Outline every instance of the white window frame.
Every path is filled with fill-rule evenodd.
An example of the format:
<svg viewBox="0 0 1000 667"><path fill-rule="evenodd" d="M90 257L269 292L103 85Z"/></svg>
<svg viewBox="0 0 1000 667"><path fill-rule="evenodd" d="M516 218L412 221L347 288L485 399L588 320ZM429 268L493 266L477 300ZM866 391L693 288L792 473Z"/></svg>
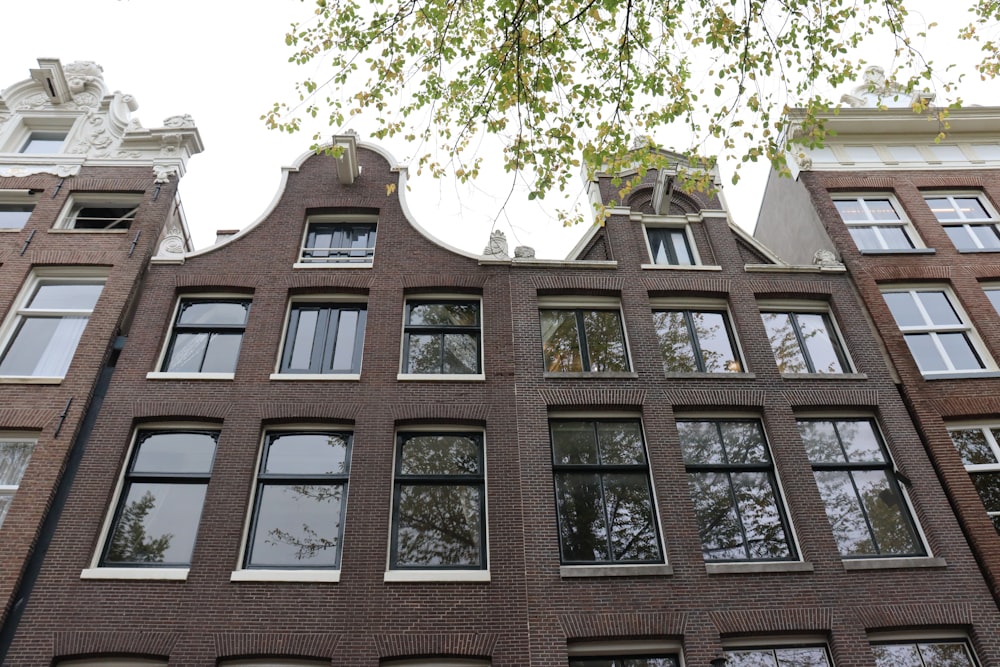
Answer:
<svg viewBox="0 0 1000 667"><path fill-rule="evenodd" d="M486 323L482 297L477 294L443 293L433 293L421 294L407 294L403 302L400 336L399 363L398 367L397 380L402 381L467 381L481 382L486 380L485 355L485 335ZM403 372L403 363L407 353L406 347L407 307L411 301L452 302L477 302L479 306L479 364L481 369L479 373L460 374L408 373Z"/></svg>
<svg viewBox="0 0 1000 667"><path fill-rule="evenodd" d="M728 302L724 299L707 299L676 297L650 299L651 312L667 310L678 310L698 312L711 312L722 313L731 334L732 343L734 347L733 352L737 357L736 361L740 364L741 370L733 371L704 373L700 371L696 374L709 376L713 378L724 378L729 377L746 379L748 375L752 375L747 368L746 357L742 349L739 333L735 324ZM672 376L679 373L667 373ZM691 375L686 372L680 375Z"/></svg>
<svg viewBox="0 0 1000 667"><path fill-rule="evenodd" d="M629 371L545 371L544 344L541 327L539 323L539 342L543 372L543 376L547 378L566 378L637 377L637 372L631 354L628 329L620 298L603 296L583 296L567 295L565 296L544 296L538 297L537 308L540 316L541 310L581 310L585 309L600 310L614 310L618 312L621 325L625 350L625 357L629 367Z"/></svg>
<svg viewBox="0 0 1000 667"><path fill-rule="evenodd" d="M481 427L452 424L421 424L396 428L393 433L393 447L392 474L389 482L390 512L388 517L385 569L383 580L385 583L408 582L473 582L488 583L491 579L490 569L492 565L490 545L489 512L489 492L488 443L485 430ZM401 450L397 444L400 433L416 433L416 432L439 433L455 432L460 433L478 433L482 439L483 512L482 516L484 540L481 551L486 563L484 569L392 569L392 547L395 513L395 496L397 460Z"/></svg>
<svg viewBox="0 0 1000 667"><path fill-rule="evenodd" d="M972 242L974 247L968 248L955 248L960 252L1000 252L1000 248L985 248L974 234L970 232L970 227L982 227L989 226L994 228L994 232L1000 237L1000 217L987 196L980 190L972 190L968 191L947 191L943 192L929 191L920 192L926 203L928 199L947 199L958 216L958 220L939 220L935 214L935 219L944 227L962 227ZM955 198L975 198L986 212L988 217L984 218L966 218L960 208L955 202Z"/></svg>
<svg viewBox="0 0 1000 667"><path fill-rule="evenodd" d="M207 292L209 293L187 293L177 296L167 324L166 333L155 368L162 369L165 362L173 340L174 330L181 305L185 301L205 301L244 300L253 303L253 294L244 293ZM231 372L181 372L156 370L146 373L146 379L165 380L177 379L194 380L232 380L235 376L235 370ZM249 320L244 327L244 338Z"/></svg>
<svg viewBox="0 0 1000 667"><path fill-rule="evenodd" d="M32 450L37 446L38 435L29 435L22 432L0 432L0 442L8 443L23 444L29 445ZM20 485L23 476L14 481L17 483L8 485L0 484L0 497L8 497L12 502ZM2 528L4 522L5 516L0 513L0 528ZM30 467L30 459L33 452L29 456L28 464ZM27 474L27 466L24 473Z"/></svg>
<svg viewBox="0 0 1000 667"><path fill-rule="evenodd" d="M354 305L368 304L368 299L366 295L336 293L329 294L304 295L291 297L288 302L282 327L282 337L274 370L269 376L269 380L294 381L360 381L364 361L362 352L358 373L296 373L282 372L282 362L288 342L288 333L293 309L295 305L305 303L320 303ZM364 333L367 337L367 322Z"/></svg>
<svg viewBox="0 0 1000 667"><path fill-rule="evenodd" d="M910 350L910 354L924 379L944 379L977 375L981 373L998 371L997 365L957 297L947 284L930 284L885 286L881 288L882 295L893 293L907 293L911 295L925 323L923 326L912 325L905 327L899 325L893 316L893 322L904 337L904 341L907 334L929 334L935 348L948 368L941 371L921 371L916 358ZM976 369L956 369L937 336L938 333L965 333L973 351L980 359L983 367ZM960 321L959 325L933 325L921 300L912 295L921 292L942 292ZM886 308L891 311L886 300Z"/></svg>
<svg viewBox="0 0 1000 667"><path fill-rule="evenodd" d="M1000 283L990 282L992 283L981 283L980 285L995 311L1000 315ZM991 294L995 294L996 296L991 296Z"/></svg>
<svg viewBox="0 0 1000 667"><path fill-rule="evenodd" d="M839 201L854 202L860 205L866 216L866 220L847 221L840 216L842 222L849 231L853 228L862 228L871 229L879 243L880 248L864 249L858 247L859 252L873 254L878 253L909 252L926 248L920 236L916 231L902 206L893 194L887 193L839 193L831 193L831 198L835 204ZM899 220L877 220L872 216L868 204L868 200L887 200L897 215ZM900 248L890 247L880 231L885 227L893 227L900 228L910 243L911 247Z"/></svg>
<svg viewBox="0 0 1000 667"><path fill-rule="evenodd" d="M6 318L0 326L0 362L4 359L10 347L16 339L20 323L25 318L35 317L86 316L87 322L67 367L67 374L72 368L72 362L76 355L76 350L86 334L86 328L94 311L90 309L45 310L29 308L27 305L41 286L47 284L96 284L105 285L108 273L107 269L90 267L36 268L28 277L18 294ZM0 376L1 383L60 384L66 376L20 375Z"/></svg>
<svg viewBox="0 0 1000 667"><path fill-rule="evenodd" d="M44 115L27 114L21 113L19 121L8 137L6 143L1 152L18 154L20 160L29 162L50 161L52 156L61 155L66 155L66 149L75 135L74 129L77 121L83 114L63 115L54 116ZM65 133L60 151L53 153L21 153L32 133Z"/></svg>
<svg viewBox="0 0 1000 667"><path fill-rule="evenodd" d="M378 240L379 214L351 213L330 213L307 216L296 260L292 267L298 269L369 269L373 267L375 250ZM357 223L370 224L375 227L376 241L371 250L371 258L367 261L361 262L339 261L305 261L304 254L311 224L346 224Z"/></svg>
<svg viewBox="0 0 1000 667"><path fill-rule="evenodd" d="M314 423L293 424L270 427L264 430L261 436L251 486L247 511L243 527L243 537L236 567L231 573L230 581L318 582L336 583L340 581L341 568L261 568L246 568L244 564L249 546L250 532L257 508L258 476L266 445L267 438L269 434L307 431L314 432L328 431L335 432L353 432L353 425L342 423L324 423L320 424ZM346 526L347 509L349 498L349 485L350 470L348 470L348 480L344 485L348 490L344 497L341 515L345 524L341 526L341 566L343 557L343 538ZM270 660L261 664L278 664Z"/></svg>
<svg viewBox="0 0 1000 667"><path fill-rule="evenodd" d="M120 234L127 233L143 200L143 193L113 192L77 192L70 195L53 228L55 230L79 233L111 233ZM132 216L129 220L129 227L121 229L80 229L75 227L77 216L82 209L97 206L133 207Z"/></svg>
<svg viewBox="0 0 1000 667"><path fill-rule="evenodd" d="M997 462L993 464L967 464L963 461L964 469L971 474L978 472L1000 473L1000 441L992 434L992 429L1000 429L1000 421L950 421L945 424L949 434L954 431L977 430L983 432L986 440ZM995 522L1000 515L1000 511L986 511L987 516Z"/></svg>
<svg viewBox="0 0 1000 667"><path fill-rule="evenodd" d="M0 190L0 206L31 206L32 208L38 203L37 191L29 190ZM31 215L33 215L33 210L29 215L24 225L20 227L0 227L0 233L15 232L19 232L23 230L30 220Z"/></svg>
<svg viewBox="0 0 1000 667"><path fill-rule="evenodd" d="M865 379L864 375L858 371L836 317L828 303L823 301L810 300L765 299L758 301L758 309L761 314L768 312L782 312L826 315L832 329L831 334L842 355L844 368L841 373L820 373L816 372L794 373L782 373L784 378L798 378ZM777 360L769 343L772 353L772 357L777 365Z"/></svg>

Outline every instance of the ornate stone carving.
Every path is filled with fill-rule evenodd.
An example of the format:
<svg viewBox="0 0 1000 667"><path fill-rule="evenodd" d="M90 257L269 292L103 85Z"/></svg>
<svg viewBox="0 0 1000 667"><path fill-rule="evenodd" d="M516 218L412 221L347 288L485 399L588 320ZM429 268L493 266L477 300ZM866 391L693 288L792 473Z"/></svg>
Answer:
<svg viewBox="0 0 1000 667"><path fill-rule="evenodd" d="M811 157L805 154L799 154L795 156L795 158L798 165L802 170L811 170L813 166L813 161Z"/></svg>
<svg viewBox="0 0 1000 667"><path fill-rule="evenodd" d="M896 107L910 107L916 97L930 101L934 99L934 94L927 90L907 92L905 88L894 82L887 79L884 69L878 66L868 66L863 75L863 82L854 89L851 94L842 95L841 102L855 108L872 108L881 106Z"/></svg>
<svg viewBox="0 0 1000 667"><path fill-rule="evenodd" d="M172 220L165 229L156 254L156 258L161 259L181 259L186 250L183 232L175 220Z"/></svg>
<svg viewBox="0 0 1000 667"><path fill-rule="evenodd" d="M488 244L484 250L482 255L489 256L493 256L499 258L509 258L507 241L503 232L499 230L496 230L491 233Z"/></svg>
<svg viewBox="0 0 1000 667"><path fill-rule="evenodd" d="M186 114L180 115L172 116L164 120L164 126L170 128L194 128L195 124L192 116Z"/></svg>
<svg viewBox="0 0 1000 667"><path fill-rule="evenodd" d="M815 252L813 260L813 264L823 267L827 267L842 266L833 252L827 249L820 249Z"/></svg>
<svg viewBox="0 0 1000 667"><path fill-rule="evenodd" d="M527 246L517 246L515 249L515 258L524 259L530 259L535 258L535 251L533 247Z"/></svg>
<svg viewBox="0 0 1000 667"><path fill-rule="evenodd" d="M0 177L23 177L42 173L54 175L61 178L71 177L77 175L80 169L80 165L15 165L13 166L0 166Z"/></svg>
<svg viewBox="0 0 1000 667"><path fill-rule="evenodd" d="M179 168L175 165L154 165L153 168L155 176L154 183L168 183L171 176L179 176Z"/></svg>
<svg viewBox="0 0 1000 667"><path fill-rule="evenodd" d="M42 93L36 93L38 94L31 95L22 100L18 106L19 109L30 110L35 110L44 108L50 104L48 96Z"/></svg>

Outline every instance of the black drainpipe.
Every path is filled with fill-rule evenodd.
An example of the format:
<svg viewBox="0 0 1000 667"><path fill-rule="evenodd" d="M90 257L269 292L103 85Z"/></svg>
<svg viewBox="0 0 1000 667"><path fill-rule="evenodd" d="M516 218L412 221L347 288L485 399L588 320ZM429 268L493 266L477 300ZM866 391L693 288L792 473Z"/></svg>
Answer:
<svg viewBox="0 0 1000 667"><path fill-rule="evenodd" d="M18 626L37 580L56 527L67 502L68 496L99 414L119 355L127 338L119 335L115 340L112 350L95 386L93 396L81 423L80 431L71 449L64 472L58 484L51 508L44 519L37 543L30 557L22 579L14 597L14 603L0 630L0 665L4 664Z"/></svg>

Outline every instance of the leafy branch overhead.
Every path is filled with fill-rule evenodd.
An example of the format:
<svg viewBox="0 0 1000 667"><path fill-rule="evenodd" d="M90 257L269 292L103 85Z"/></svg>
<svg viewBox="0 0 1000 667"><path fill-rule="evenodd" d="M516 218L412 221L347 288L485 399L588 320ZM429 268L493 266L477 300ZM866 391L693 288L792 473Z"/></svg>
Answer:
<svg viewBox="0 0 1000 667"><path fill-rule="evenodd" d="M748 162L764 158L783 168L783 115L789 105L807 109L806 121L830 107L819 93L859 79L865 64L855 57L865 39L882 46L876 57L894 63L898 83L909 89L926 86L938 72L912 45L924 33L912 30L903 0L318 0L315 19L293 26L286 40L295 50L292 61L304 65L320 59L324 75L298 83L299 102L277 104L263 117L269 126L294 133L306 117L325 117L338 130L355 113L377 118L376 138L400 137L418 145L417 168L442 177L451 169L461 182L476 178L486 157L481 149L483 136L494 135L502 142L505 169L529 180L529 199L574 187L582 167L612 171L655 168L663 157L654 151L630 152L635 142L669 131L686 145L671 147L690 155L721 154ZM998 17L997 0L980 0L974 10L979 21L965 30L963 37L984 40L983 75L996 75L996 55L984 33Z"/></svg>

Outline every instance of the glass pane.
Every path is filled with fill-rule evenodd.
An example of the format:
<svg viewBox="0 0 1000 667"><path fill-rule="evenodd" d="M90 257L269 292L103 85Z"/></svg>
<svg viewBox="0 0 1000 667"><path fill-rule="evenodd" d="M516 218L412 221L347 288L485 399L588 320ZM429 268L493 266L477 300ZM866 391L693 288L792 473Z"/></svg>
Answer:
<svg viewBox="0 0 1000 667"><path fill-rule="evenodd" d="M885 458L878 438L870 421L864 420L855 420L851 421L843 420L836 422L836 427L839 432L843 446L846 451L848 461L853 463L866 462L885 462Z"/></svg>
<svg viewBox="0 0 1000 667"><path fill-rule="evenodd" d="M292 323L295 332L294 339L288 342L292 347L289 357L289 368L293 369L304 370L310 369L317 325L319 317L318 309L295 308L292 314Z"/></svg>
<svg viewBox="0 0 1000 667"><path fill-rule="evenodd" d="M834 203L841 217L845 222L858 221L867 221L868 217L860 201L853 198L853 200L835 200Z"/></svg>
<svg viewBox="0 0 1000 667"><path fill-rule="evenodd" d="M816 373L840 373L844 370L838 355L838 348L830 332L827 327L826 318L818 314L796 314L803 339L806 346Z"/></svg>
<svg viewBox="0 0 1000 667"><path fill-rule="evenodd" d="M825 649L821 647L803 647L801 648L784 648L776 649L775 653L778 659L778 667L830 667Z"/></svg>
<svg viewBox="0 0 1000 667"><path fill-rule="evenodd" d="M924 326L926 322L915 301L911 292L885 292L883 296L898 326L902 327L919 326Z"/></svg>
<svg viewBox="0 0 1000 667"><path fill-rule="evenodd" d="M689 473L688 478L691 495L694 503L705 560L743 560L747 558L744 540L734 504L728 475L724 473Z"/></svg>
<svg viewBox="0 0 1000 667"><path fill-rule="evenodd" d="M444 352L442 372L448 374L471 374L479 372L479 354L478 335L472 334L444 334Z"/></svg>
<svg viewBox="0 0 1000 667"><path fill-rule="evenodd" d="M348 465L348 437L337 433L289 433L270 435L265 457L260 471L270 474L300 474L307 475L346 474Z"/></svg>
<svg viewBox="0 0 1000 667"><path fill-rule="evenodd" d="M791 555L782 524L776 496L769 474L761 472L732 473L732 482L742 523L746 536L746 545L751 559L772 559L787 558Z"/></svg>
<svg viewBox="0 0 1000 667"><path fill-rule="evenodd" d="M210 433L182 432L172 432L150 433L140 432L137 441L138 449L130 471L142 473L209 473L212 467L216 444L216 434Z"/></svg>
<svg viewBox="0 0 1000 667"><path fill-rule="evenodd" d="M990 472L978 473L978 472L971 475L973 481L977 489L987 511L993 513L1000 512L1000 472Z"/></svg>
<svg viewBox="0 0 1000 667"><path fill-rule="evenodd" d="M904 338L919 369L922 373L946 371L948 368L930 334L906 334Z"/></svg>
<svg viewBox="0 0 1000 667"><path fill-rule="evenodd" d="M879 221L893 221L900 220L900 217L888 199L865 199L872 219Z"/></svg>
<svg viewBox="0 0 1000 667"><path fill-rule="evenodd" d="M777 663L772 649L759 649L757 650L744 650L726 651L725 655L728 660L725 667L777 667Z"/></svg>
<svg viewBox="0 0 1000 667"><path fill-rule="evenodd" d="M556 497L559 521L559 529L562 561L567 562L579 561L587 562L612 560L608 550L608 539L605 508L601 495L601 481L598 474L576 473L557 473L555 477Z"/></svg>
<svg viewBox="0 0 1000 667"><path fill-rule="evenodd" d="M964 464L969 465L990 464L997 463L996 454L990 445L982 429L977 428L949 431L952 439L962 458Z"/></svg>
<svg viewBox="0 0 1000 667"><path fill-rule="evenodd" d="M718 429L714 422L691 422L679 421L677 427L684 462L688 464L703 464L722 463L726 462Z"/></svg>
<svg viewBox="0 0 1000 667"><path fill-rule="evenodd" d="M0 228L13 229L19 229L23 228L30 216L34 206L30 204L23 205L5 204L0 204Z"/></svg>
<svg viewBox="0 0 1000 667"><path fill-rule="evenodd" d="M762 318L775 358L780 373L807 373L808 369L792 324L790 315L785 313L761 313Z"/></svg>
<svg viewBox="0 0 1000 667"><path fill-rule="evenodd" d="M973 667L974 664L970 656L966 645L961 642L936 642L932 643L919 643L918 647L925 664L929 667Z"/></svg>
<svg viewBox="0 0 1000 667"><path fill-rule="evenodd" d="M589 370L593 372L628 371L629 367L626 355L624 337L619 313L615 311L584 311L584 321L590 364Z"/></svg>
<svg viewBox="0 0 1000 667"><path fill-rule="evenodd" d="M41 284L38 288L28 304L28 308L48 310L63 310L67 309L80 310L92 310L96 303L103 289L103 284Z"/></svg>
<svg viewBox="0 0 1000 667"><path fill-rule="evenodd" d="M455 475L474 475L481 474L479 444L477 440L467 436L456 434L443 435L435 434L405 436L399 466L400 475L432 475L436 474Z"/></svg>
<svg viewBox="0 0 1000 667"><path fill-rule="evenodd" d="M799 431L809 460L814 463L845 463L845 457L838 439L833 422L827 421L809 421L798 421Z"/></svg>
<svg viewBox="0 0 1000 667"><path fill-rule="evenodd" d="M922 551L910 523L908 512L903 505L903 500L898 490L890 482L885 471L856 471L852 474L865 507L878 548L879 555L911 555Z"/></svg>
<svg viewBox="0 0 1000 667"><path fill-rule="evenodd" d="M566 422L556 421L550 423L554 460L555 464L597 464L599 460L593 422Z"/></svg>
<svg viewBox="0 0 1000 667"><path fill-rule="evenodd" d="M242 339L242 332L233 334L213 333L210 337L207 350L201 368L201 372L221 372L230 373L235 371Z"/></svg>
<svg viewBox="0 0 1000 667"><path fill-rule="evenodd" d="M328 370L332 372L358 372L360 368L360 359L356 359L356 350L359 340L364 338L366 311L362 310L334 310L331 314L331 321L339 313L336 324L336 338L333 342L335 346L331 366ZM330 326L333 327L335 323L331 322Z"/></svg>
<svg viewBox="0 0 1000 667"><path fill-rule="evenodd" d="M992 305L995 310L1000 314L1000 289L987 289L984 290Z"/></svg>
<svg viewBox="0 0 1000 667"><path fill-rule="evenodd" d="M28 464L34 446L34 442L0 441L0 486L18 486Z"/></svg>
<svg viewBox="0 0 1000 667"><path fill-rule="evenodd" d="M968 227L969 232L974 235L979 242L983 249L987 249L994 250L1000 248L1000 237L997 232L996 228L992 225L973 225Z"/></svg>
<svg viewBox="0 0 1000 667"><path fill-rule="evenodd" d="M545 370L549 372L579 372L583 370L582 359L575 311L567 310L541 310L540 317Z"/></svg>
<svg viewBox="0 0 1000 667"><path fill-rule="evenodd" d="M925 667L921 660L919 653L916 646L912 644L903 644L901 645L873 645L872 649L875 656L876 667Z"/></svg>
<svg viewBox="0 0 1000 667"><path fill-rule="evenodd" d="M478 326L478 316L479 308L477 303L444 302L442 303L420 304L411 305L409 312L409 319L408 324L413 325L453 326Z"/></svg>
<svg viewBox="0 0 1000 667"><path fill-rule="evenodd" d="M633 657L611 658L571 658L569 663L570 667L679 667L679 663L677 658L672 656L665 656L661 657Z"/></svg>
<svg viewBox="0 0 1000 667"><path fill-rule="evenodd" d="M610 525L612 557L614 561L639 561L660 560L660 551L654 521L648 478L644 472L635 474L608 474L603 477L606 504Z"/></svg>
<svg viewBox="0 0 1000 667"><path fill-rule="evenodd" d="M694 263L689 247L685 230L681 229L647 228L647 232L653 261L655 264L674 265L690 265Z"/></svg>
<svg viewBox="0 0 1000 667"><path fill-rule="evenodd" d="M0 375L19 376L59 377L65 376L87 322L88 317L27 317L22 319L19 326L0 363Z"/></svg>
<svg viewBox="0 0 1000 667"><path fill-rule="evenodd" d="M249 302L221 302L199 301L187 301L181 303L181 312L178 323L190 325L197 324L230 325L241 325L245 324L249 306Z"/></svg>
<svg viewBox="0 0 1000 667"><path fill-rule="evenodd" d="M910 146L890 146L889 151L894 159L901 162L923 162L924 158L916 147Z"/></svg>
<svg viewBox="0 0 1000 667"><path fill-rule="evenodd" d="M407 336L408 343L406 372L420 374L441 373L441 348L442 336L438 334L411 334Z"/></svg>
<svg viewBox="0 0 1000 667"><path fill-rule="evenodd" d="M879 231L884 241L886 248L891 249L905 249L914 247L903 227L895 226L881 226Z"/></svg>
<svg viewBox="0 0 1000 667"><path fill-rule="evenodd" d="M877 555L867 524L851 480L850 473L843 471L813 471L820 494L824 500L826 512L836 541L841 554L847 556Z"/></svg>
<svg viewBox="0 0 1000 667"><path fill-rule="evenodd" d="M965 333L956 332L938 334L938 338L948 357L956 371L971 370L978 370L984 367Z"/></svg>
<svg viewBox="0 0 1000 667"><path fill-rule="evenodd" d="M729 463L737 464L766 462L770 461L760 424L755 421L740 422L724 421L719 423L725 448L725 453Z"/></svg>
<svg viewBox="0 0 1000 667"><path fill-rule="evenodd" d="M972 250L978 247L969 230L966 226L957 225L955 226L945 226L945 231L955 247L960 250Z"/></svg>
<svg viewBox="0 0 1000 667"><path fill-rule="evenodd" d="M882 250L884 245L882 241L876 233L874 227L868 226L852 226L847 229L859 250Z"/></svg>
<svg viewBox="0 0 1000 667"><path fill-rule="evenodd" d="M602 422L597 422L597 430L601 453L601 463L607 465L614 465L645 464L645 454L640 426L638 422Z"/></svg>
<svg viewBox="0 0 1000 667"><path fill-rule="evenodd" d="M335 567L339 565L341 526L341 511L345 489L343 485L265 485L261 487L247 566L266 567Z"/></svg>
<svg viewBox="0 0 1000 667"><path fill-rule="evenodd" d="M8 494L0 494L0 527L2 527L5 517L13 500L13 496Z"/></svg>
<svg viewBox="0 0 1000 667"><path fill-rule="evenodd" d="M942 161L956 161L963 162L967 161L964 152L957 145L932 144L927 146L931 151L935 158Z"/></svg>
<svg viewBox="0 0 1000 667"><path fill-rule="evenodd" d="M60 152L66 137L66 133L52 132L32 132L25 144L19 152L23 154L50 154Z"/></svg>
<svg viewBox="0 0 1000 667"><path fill-rule="evenodd" d="M915 293L926 311L931 323L938 326L951 325L958 325L962 324L961 320L956 313L944 292L938 291L923 291Z"/></svg>
<svg viewBox="0 0 1000 667"><path fill-rule="evenodd" d="M694 372L699 370L683 312L674 311L653 312L653 321L658 335L660 351L666 372Z"/></svg>
<svg viewBox="0 0 1000 667"><path fill-rule="evenodd" d="M121 563L144 564L186 565L190 563L207 485L202 484L134 483L129 486L113 531L105 561L109 566Z"/></svg>
<svg viewBox="0 0 1000 667"><path fill-rule="evenodd" d="M165 365L165 370L169 372L200 372L202 359L209 339L209 334L205 333L190 334L182 333L177 333L174 337L171 351Z"/></svg>
<svg viewBox="0 0 1000 667"><path fill-rule="evenodd" d="M701 350L703 364L705 372L741 372L741 367L733 350L725 317L722 313L704 312L692 312L691 317Z"/></svg>
<svg viewBox="0 0 1000 667"><path fill-rule="evenodd" d="M688 245L687 237L685 232L681 230L671 230L670 234L670 238L677 265L691 265L694 263Z"/></svg>
<svg viewBox="0 0 1000 667"><path fill-rule="evenodd" d="M396 566L481 566L480 526L481 488L477 486L403 486L399 489L399 500Z"/></svg>

